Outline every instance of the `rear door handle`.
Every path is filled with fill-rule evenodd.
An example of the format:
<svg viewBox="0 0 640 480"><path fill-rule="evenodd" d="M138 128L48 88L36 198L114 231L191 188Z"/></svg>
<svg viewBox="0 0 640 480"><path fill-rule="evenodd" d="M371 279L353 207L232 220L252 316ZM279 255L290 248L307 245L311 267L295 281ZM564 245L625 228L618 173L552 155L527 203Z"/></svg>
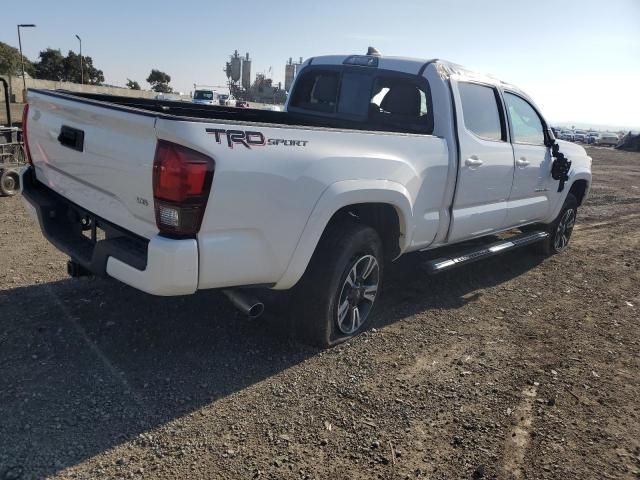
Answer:
<svg viewBox="0 0 640 480"><path fill-rule="evenodd" d="M466 159L465 164L468 166L472 167L479 166L483 164L483 163L484 162L474 155Z"/></svg>
<svg viewBox="0 0 640 480"><path fill-rule="evenodd" d="M531 163L524 157L522 157L516 160L516 165L519 166L527 166Z"/></svg>

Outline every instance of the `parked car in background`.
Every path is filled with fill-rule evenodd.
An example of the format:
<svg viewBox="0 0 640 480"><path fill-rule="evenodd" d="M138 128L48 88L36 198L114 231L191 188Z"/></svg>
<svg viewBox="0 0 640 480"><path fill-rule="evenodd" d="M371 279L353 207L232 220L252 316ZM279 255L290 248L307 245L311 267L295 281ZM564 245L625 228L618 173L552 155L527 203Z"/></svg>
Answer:
<svg viewBox="0 0 640 480"><path fill-rule="evenodd" d="M196 89L193 96L192 101L193 103L198 104L216 105L218 101L217 94L213 90L201 89Z"/></svg>
<svg viewBox="0 0 640 480"><path fill-rule="evenodd" d="M219 105L224 106L235 106L236 102L235 96L234 98L233 95L221 94L218 95Z"/></svg>
<svg viewBox="0 0 640 480"><path fill-rule="evenodd" d="M565 131L561 133L560 139L563 140L574 142L574 136L573 132Z"/></svg>
<svg viewBox="0 0 640 480"><path fill-rule="evenodd" d="M615 133L605 132L599 134L597 138L595 139L594 144L601 146L616 146L619 140L617 135Z"/></svg>
<svg viewBox="0 0 640 480"><path fill-rule="evenodd" d="M576 133L572 136L574 137L574 142L578 142L585 143L586 141L586 135L582 133Z"/></svg>

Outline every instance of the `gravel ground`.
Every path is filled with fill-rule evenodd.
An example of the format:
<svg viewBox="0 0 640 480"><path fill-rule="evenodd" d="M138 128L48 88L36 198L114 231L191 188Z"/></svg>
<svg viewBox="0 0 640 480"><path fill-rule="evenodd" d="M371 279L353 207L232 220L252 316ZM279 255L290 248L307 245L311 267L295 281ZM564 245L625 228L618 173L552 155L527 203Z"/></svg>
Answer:
<svg viewBox="0 0 640 480"><path fill-rule="evenodd" d="M111 280L67 278L64 256L48 245L16 197L0 200L0 479L67 478L443 479L583 479L640 478L640 269L640 155L592 147L595 183L590 198L581 210L569 251L546 260L525 249L432 278L424 275L420 254L408 256L392 266L375 328L347 344L322 353L287 341L277 314L253 324L241 319L219 292L203 292L190 297L154 298Z"/></svg>

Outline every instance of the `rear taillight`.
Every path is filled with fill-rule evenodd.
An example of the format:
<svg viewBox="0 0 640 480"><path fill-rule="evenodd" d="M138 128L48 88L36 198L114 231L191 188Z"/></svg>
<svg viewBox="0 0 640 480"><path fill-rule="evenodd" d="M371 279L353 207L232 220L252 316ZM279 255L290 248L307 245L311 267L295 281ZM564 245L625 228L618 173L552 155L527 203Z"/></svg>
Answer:
<svg viewBox="0 0 640 480"><path fill-rule="evenodd" d="M28 142L27 128L27 124L29 108L29 104L25 104L23 111L22 118L22 137L24 146L24 150L27 163L31 164L31 157Z"/></svg>
<svg viewBox="0 0 640 480"><path fill-rule="evenodd" d="M157 146L153 166L153 187L156 224L162 234L174 237L193 237L199 231L206 206L212 182L214 171L214 161L209 157L189 148L159 139Z"/></svg>

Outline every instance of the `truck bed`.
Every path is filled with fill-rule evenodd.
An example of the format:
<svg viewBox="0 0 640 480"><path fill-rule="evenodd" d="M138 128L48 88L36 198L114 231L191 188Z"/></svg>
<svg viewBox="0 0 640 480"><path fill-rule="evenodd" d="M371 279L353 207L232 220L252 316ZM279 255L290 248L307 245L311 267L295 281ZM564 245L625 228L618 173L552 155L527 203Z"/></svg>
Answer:
<svg viewBox="0 0 640 480"><path fill-rule="evenodd" d="M140 114L150 114L156 117L171 119L182 118L191 120L198 119L205 121L218 121L222 123L231 122L238 124L248 123L266 125L281 125L289 127L310 127L376 131L381 130L374 125L359 121L351 121L342 119L321 117L297 113L248 108L240 108L212 105L205 105L182 101L173 101L88 93L81 93L62 90L30 90L42 94L72 98L76 101L85 102L113 108L132 108L138 110Z"/></svg>

